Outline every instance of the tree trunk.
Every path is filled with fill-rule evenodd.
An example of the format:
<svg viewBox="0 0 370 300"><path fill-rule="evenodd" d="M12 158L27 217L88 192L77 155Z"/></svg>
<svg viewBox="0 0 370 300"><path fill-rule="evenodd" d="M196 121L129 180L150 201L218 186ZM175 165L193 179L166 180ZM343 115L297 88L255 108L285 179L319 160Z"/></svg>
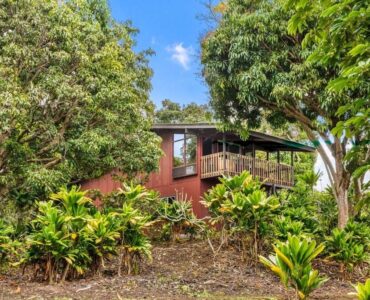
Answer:
<svg viewBox="0 0 370 300"><path fill-rule="evenodd" d="M346 170L344 165L345 145L340 143L340 141L335 137L334 144L334 151L333 151L335 162L335 167L336 171L333 175L334 181L333 188L338 207L338 228L343 229L346 225L349 219L350 213L350 206L348 198L348 190L349 190L351 174Z"/></svg>
<svg viewBox="0 0 370 300"><path fill-rule="evenodd" d="M345 227L349 219L350 211L348 197L348 190L350 185L351 173L346 170L344 166L344 159L346 152L346 142L341 140L337 137L332 137L322 133L321 137L324 141L328 141L332 138L333 142L327 145L330 152L334 159L334 162L331 161L329 156L325 150L322 143L318 143L317 150L324 162L327 172L333 191L337 203L338 211L338 227L342 229ZM310 127L305 124L300 124L310 140L310 141L317 144L320 138Z"/></svg>
<svg viewBox="0 0 370 300"><path fill-rule="evenodd" d="M338 187L336 193L336 198L338 206L338 228L343 229L346 225L349 219L349 211L348 192L348 188L342 187Z"/></svg>

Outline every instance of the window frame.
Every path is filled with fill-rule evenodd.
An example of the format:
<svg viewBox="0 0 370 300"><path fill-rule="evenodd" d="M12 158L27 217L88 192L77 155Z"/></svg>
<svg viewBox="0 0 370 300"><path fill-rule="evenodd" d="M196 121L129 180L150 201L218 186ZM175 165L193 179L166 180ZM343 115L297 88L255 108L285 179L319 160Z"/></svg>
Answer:
<svg viewBox="0 0 370 300"><path fill-rule="evenodd" d="M195 134L190 134L186 132L184 133L180 133L180 134L184 136L181 138L176 139L175 136L179 134L179 133L175 133L172 136L172 172L173 178L178 178L197 175L198 171L198 165L197 161L198 157L198 136ZM187 140L191 139L195 138L196 147L195 156L195 162L193 163L188 163L187 156ZM182 154L182 158L183 164L176 166L174 165L175 155L175 143L180 142L182 141L182 145L184 149L184 150ZM187 168L189 168L190 167L194 167L194 171L190 173L187 173ZM180 172L182 168L183 172Z"/></svg>

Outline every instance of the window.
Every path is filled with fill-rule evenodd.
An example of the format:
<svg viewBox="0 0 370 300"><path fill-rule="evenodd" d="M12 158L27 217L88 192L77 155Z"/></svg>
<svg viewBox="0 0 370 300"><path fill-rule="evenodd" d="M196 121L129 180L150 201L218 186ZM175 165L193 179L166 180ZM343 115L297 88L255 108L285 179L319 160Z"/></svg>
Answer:
<svg viewBox="0 0 370 300"><path fill-rule="evenodd" d="M196 161L197 141L197 137L194 135L188 134L174 134L173 141L173 177L181 177L196 174Z"/></svg>

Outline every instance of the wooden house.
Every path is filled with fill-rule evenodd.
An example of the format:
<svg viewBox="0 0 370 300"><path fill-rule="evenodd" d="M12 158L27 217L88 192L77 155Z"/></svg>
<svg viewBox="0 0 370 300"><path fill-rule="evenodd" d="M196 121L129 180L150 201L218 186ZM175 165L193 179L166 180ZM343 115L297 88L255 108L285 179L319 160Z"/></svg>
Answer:
<svg viewBox="0 0 370 300"><path fill-rule="evenodd" d="M294 151L305 152L314 152L314 148L303 144L258 132L251 131L248 139L244 140L234 132L220 132L213 124L159 124L154 126L152 130L162 138L162 149L164 154L160 161L158 172L150 174L146 187L157 190L162 197L175 197L177 193L184 193L193 203L193 208L198 217L203 217L207 212L200 202L201 197L209 188L218 183L218 178L223 175L235 175L245 170L249 171L254 177L258 177L263 183L267 190L272 192L278 188L291 188L294 184L294 174L293 155ZM101 178L84 183L83 188L98 188L104 193L119 187L119 182L114 182L109 173ZM284 161L282 158L284 153Z"/></svg>

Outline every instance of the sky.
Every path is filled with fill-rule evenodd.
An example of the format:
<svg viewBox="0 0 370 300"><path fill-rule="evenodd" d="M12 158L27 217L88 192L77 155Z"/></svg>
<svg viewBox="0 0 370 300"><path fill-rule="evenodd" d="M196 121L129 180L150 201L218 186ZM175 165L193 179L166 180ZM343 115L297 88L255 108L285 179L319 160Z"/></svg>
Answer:
<svg viewBox="0 0 370 300"><path fill-rule="evenodd" d="M118 21L132 20L133 26L140 30L136 38L137 42L136 50L152 49L156 54L150 58L150 65L154 72L152 83L151 100L159 107L162 100L166 98L182 104L193 102L201 104L207 103L208 99L207 89L200 76L199 43L201 35L207 27L205 23L199 20L199 16L206 11L202 0L109 0L110 7L114 18Z"/></svg>
<svg viewBox="0 0 370 300"><path fill-rule="evenodd" d="M152 49L156 54L150 58L150 65L154 72L152 83L151 100L160 108L161 101L166 98L181 104L193 102L203 104L208 102L208 90L200 75L201 68L199 56L200 38L206 32L207 24L198 17L207 12L203 0L109 0L110 7L114 18L118 21L123 21L131 20L134 27L140 31L136 37L136 50ZM316 187L321 191L330 183L322 160L319 156L315 165L315 170L323 173Z"/></svg>

